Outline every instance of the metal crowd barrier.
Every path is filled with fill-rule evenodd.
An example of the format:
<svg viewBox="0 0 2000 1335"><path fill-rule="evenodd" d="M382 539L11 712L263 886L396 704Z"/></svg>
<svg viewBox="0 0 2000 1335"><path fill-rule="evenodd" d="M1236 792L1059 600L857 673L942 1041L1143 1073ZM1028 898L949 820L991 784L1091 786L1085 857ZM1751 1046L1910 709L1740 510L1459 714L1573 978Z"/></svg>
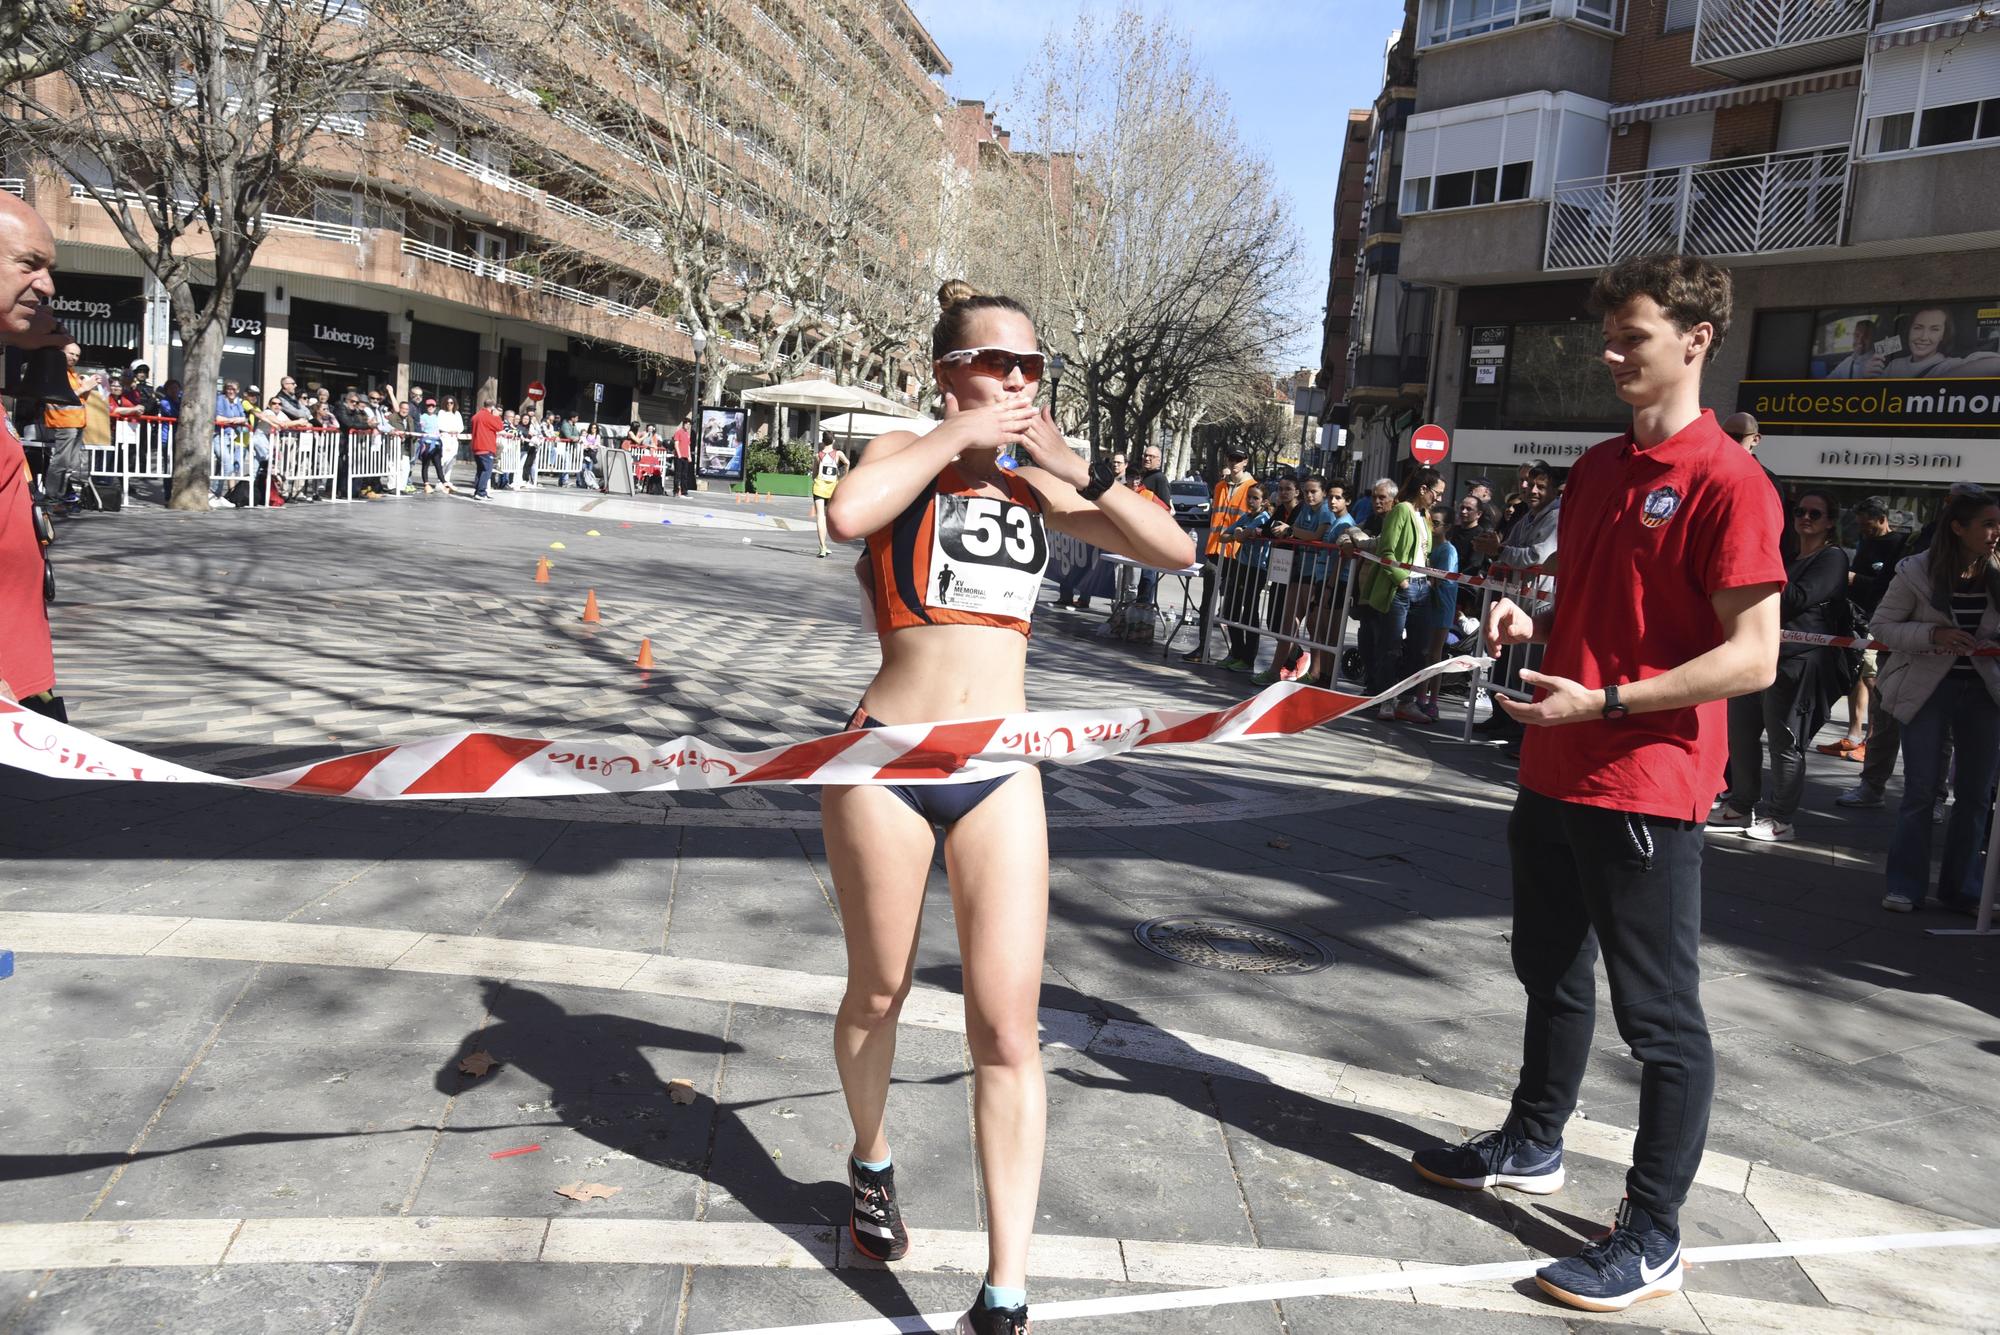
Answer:
<svg viewBox="0 0 2000 1335"><path fill-rule="evenodd" d="M1345 544L1295 539L1231 538L1235 553L1214 558L1203 596L1199 651L1203 662L1212 660L1211 627L1229 633L1231 646L1254 665L1266 638L1274 639L1273 668L1300 667L1302 677L1320 677L1338 688L1343 678L1357 688L1385 687L1450 651L1452 634L1462 634L1461 617L1480 625L1494 596L1535 597L1549 580L1538 567L1519 571L1497 566L1478 576L1392 562ZM1363 567L1395 565L1425 582L1425 597L1436 597L1435 581L1449 583L1461 591L1450 607L1419 623L1423 634L1443 628L1446 643L1434 654L1429 643L1409 651L1402 636L1394 647L1378 643L1373 611L1361 616L1355 602ZM1490 674L1484 669L1469 680L1461 728L1470 739L1481 693L1488 690L1529 698L1519 673L1539 666L1543 646L1530 644L1504 651ZM1371 655L1396 653L1371 675Z"/></svg>
<svg viewBox="0 0 2000 1335"><path fill-rule="evenodd" d="M572 481L580 469L582 462L582 449L579 441L558 438L544 441L537 454L534 470L538 478L552 474L559 479L559 486Z"/></svg>

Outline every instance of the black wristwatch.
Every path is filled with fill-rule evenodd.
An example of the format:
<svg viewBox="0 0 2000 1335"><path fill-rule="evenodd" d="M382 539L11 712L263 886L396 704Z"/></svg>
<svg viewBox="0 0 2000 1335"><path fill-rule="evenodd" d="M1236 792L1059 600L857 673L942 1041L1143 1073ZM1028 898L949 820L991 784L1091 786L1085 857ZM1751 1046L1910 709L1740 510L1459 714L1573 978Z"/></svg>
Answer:
<svg viewBox="0 0 2000 1335"><path fill-rule="evenodd" d="M1078 489L1078 496L1088 501L1094 501L1110 489L1116 480L1114 469L1108 459L1093 460L1089 470L1089 482L1083 487Z"/></svg>
<svg viewBox="0 0 2000 1335"><path fill-rule="evenodd" d="M1625 718L1629 713L1629 708L1620 702L1618 685L1607 685L1603 688L1604 694L1604 704L1601 716L1606 720L1616 720Z"/></svg>

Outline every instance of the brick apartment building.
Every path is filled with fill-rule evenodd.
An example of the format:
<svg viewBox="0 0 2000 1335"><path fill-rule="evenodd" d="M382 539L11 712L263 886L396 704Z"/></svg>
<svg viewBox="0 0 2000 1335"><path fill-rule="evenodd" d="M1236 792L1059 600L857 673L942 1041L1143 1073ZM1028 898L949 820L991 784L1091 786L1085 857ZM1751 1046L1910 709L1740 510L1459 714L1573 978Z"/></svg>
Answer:
<svg viewBox="0 0 2000 1335"><path fill-rule="evenodd" d="M645 305L671 260L657 238L634 226L611 194L660 155L636 154L620 134L641 133L639 116L616 128L555 109L501 56L461 49L432 85L413 84L404 96L327 123L328 171L296 216L276 216L232 316L222 375L272 389L286 373L334 387L415 385L468 402L488 382L511 404L536 380L547 385L549 410L592 412L592 384L603 385L605 420L675 421L686 408L693 351L688 325ZM737 32L729 53L739 95L729 124L717 123L715 152L747 177L779 167L768 120L837 74L885 97L910 98L937 118L935 153L943 169L951 100L937 81L951 66L904 0L861 0L836 12L815 0L735 0L716 11ZM149 363L158 378L180 374L180 353L163 296L99 205L61 164L38 160L5 164L0 186L30 200L55 231L62 274L58 304L93 364ZM640 74L609 50L576 54L610 96L629 96ZM722 330L706 361L741 388L748 344ZM645 123L703 114L691 101L653 79ZM680 0L631 1L710 48ZM768 235L743 192L722 204L732 235ZM565 283L539 257L569 256L587 276ZM340 144L356 148L343 167ZM808 369L788 357L787 374Z"/></svg>
<svg viewBox="0 0 2000 1335"><path fill-rule="evenodd" d="M1956 479L2000 483L2000 19L1968 0L1408 0L1416 90L1394 171L1401 279L1436 289L1437 324L1428 373L1427 415L1452 429L1459 472L1487 472L1538 457L1561 461L1623 426L1626 416L1596 359L1601 339L1582 307L1591 274L1620 258L1657 249L1707 254L1734 270L1738 309L1703 389L1717 413L1749 408L1764 421L1764 462L1785 479L1827 481L1844 501L1875 494L1914 511Z"/></svg>

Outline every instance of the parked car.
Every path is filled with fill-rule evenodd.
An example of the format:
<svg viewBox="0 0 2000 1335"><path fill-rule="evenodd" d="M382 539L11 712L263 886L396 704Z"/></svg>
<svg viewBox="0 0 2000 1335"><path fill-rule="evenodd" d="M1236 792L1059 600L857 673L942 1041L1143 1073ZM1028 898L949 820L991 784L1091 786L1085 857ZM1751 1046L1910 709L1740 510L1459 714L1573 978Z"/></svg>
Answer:
<svg viewBox="0 0 2000 1335"><path fill-rule="evenodd" d="M1185 528L1204 529L1209 525L1211 510L1211 494L1206 483L1191 478L1170 482L1170 498L1174 519Z"/></svg>

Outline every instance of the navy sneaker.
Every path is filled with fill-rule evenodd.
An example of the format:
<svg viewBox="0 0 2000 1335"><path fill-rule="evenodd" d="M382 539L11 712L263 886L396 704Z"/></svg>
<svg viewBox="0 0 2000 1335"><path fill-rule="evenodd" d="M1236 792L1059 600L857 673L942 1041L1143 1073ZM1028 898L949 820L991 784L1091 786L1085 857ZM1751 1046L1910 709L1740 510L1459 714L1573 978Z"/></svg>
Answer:
<svg viewBox="0 0 2000 1335"><path fill-rule="evenodd" d="M875 1261L890 1262L902 1259L909 1250L909 1240L896 1198L893 1165L877 1172L864 1168L850 1156L849 1172L853 1203L850 1221L850 1235L857 1250Z"/></svg>
<svg viewBox="0 0 2000 1335"><path fill-rule="evenodd" d="M1565 1184L1561 1142L1550 1147L1503 1130L1488 1131L1459 1145L1421 1149L1412 1156L1412 1163L1419 1175L1439 1185L1465 1190L1480 1190L1499 1185L1535 1195L1553 1194Z"/></svg>
<svg viewBox="0 0 2000 1335"><path fill-rule="evenodd" d="M1650 1217L1627 1201L1621 1203L1615 1226L1608 1234L1587 1244L1577 1256L1546 1266L1536 1273L1536 1282L1543 1291L1560 1302L1590 1312L1619 1312L1642 1300L1667 1296L1682 1289L1684 1274L1679 1236L1654 1227Z"/></svg>
<svg viewBox="0 0 2000 1335"><path fill-rule="evenodd" d="M985 1306L981 1298L975 1298L972 1307L962 1315L954 1329L954 1335L1028 1335L1030 1325L1027 1307L993 1308Z"/></svg>

